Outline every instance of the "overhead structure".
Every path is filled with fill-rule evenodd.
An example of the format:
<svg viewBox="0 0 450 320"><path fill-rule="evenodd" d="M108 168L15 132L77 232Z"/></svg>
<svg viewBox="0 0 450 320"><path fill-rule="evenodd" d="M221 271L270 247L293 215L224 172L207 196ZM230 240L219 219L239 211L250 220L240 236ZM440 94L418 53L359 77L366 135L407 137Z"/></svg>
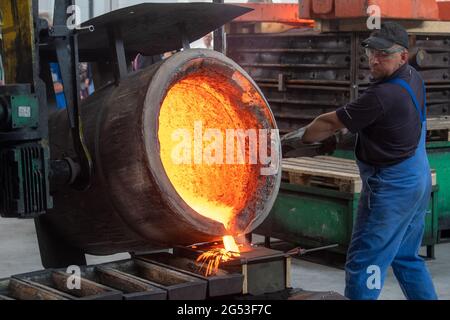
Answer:
<svg viewBox="0 0 450 320"><path fill-rule="evenodd" d="M299 17L305 19L342 19L366 17L373 12L367 12L373 6L377 6L380 10L381 18L390 19L430 20L439 20L440 16L438 3L434 0L398 0L394 1L378 0L301 0L299 7Z"/></svg>

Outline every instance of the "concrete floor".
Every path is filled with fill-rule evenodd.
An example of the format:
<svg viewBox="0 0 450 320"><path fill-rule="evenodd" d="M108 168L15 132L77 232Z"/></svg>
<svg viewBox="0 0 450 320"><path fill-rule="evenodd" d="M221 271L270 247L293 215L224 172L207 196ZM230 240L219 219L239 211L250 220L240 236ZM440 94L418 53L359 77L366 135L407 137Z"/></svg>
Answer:
<svg viewBox="0 0 450 320"><path fill-rule="evenodd" d="M292 273L293 285L308 291L334 291L343 294L345 289L345 272L341 270L301 260L294 260L293 264ZM433 280L440 300L450 300L450 244L441 244L436 247L436 255L437 259L432 261L427 261L428 267L432 275ZM391 269L386 280L380 299L383 300L406 300Z"/></svg>
<svg viewBox="0 0 450 320"><path fill-rule="evenodd" d="M37 241L33 221L24 221L12 219L0 219L0 279L9 277L11 275L35 271L42 269ZM294 260L292 268L292 280L294 288L300 288L310 291L333 291L343 294L345 274L342 270L300 260ZM436 247L436 260L426 262L432 274L437 291L440 299L450 300L450 244L441 244ZM381 299L388 300L392 300L405 299L392 272L390 272L385 284L382 294ZM87 257L89 264L94 264L127 258L129 254L122 254L110 257Z"/></svg>

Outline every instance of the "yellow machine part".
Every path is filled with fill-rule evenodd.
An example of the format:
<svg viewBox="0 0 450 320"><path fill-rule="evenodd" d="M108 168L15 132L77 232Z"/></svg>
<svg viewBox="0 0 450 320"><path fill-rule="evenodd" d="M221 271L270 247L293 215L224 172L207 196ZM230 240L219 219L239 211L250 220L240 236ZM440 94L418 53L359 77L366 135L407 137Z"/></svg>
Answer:
<svg viewBox="0 0 450 320"><path fill-rule="evenodd" d="M3 47L1 52L2 56L5 78L7 84L18 83L33 83L33 62L35 58L34 33L33 20L33 7L32 0L0 0L0 9L3 20L3 26L1 26Z"/></svg>
<svg viewBox="0 0 450 320"><path fill-rule="evenodd" d="M0 11L0 85L3 85L4 83L4 72L2 56L3 54L3 49L2 40L3 40L2 36L3 18L3 14L1 10Z"/></svg>

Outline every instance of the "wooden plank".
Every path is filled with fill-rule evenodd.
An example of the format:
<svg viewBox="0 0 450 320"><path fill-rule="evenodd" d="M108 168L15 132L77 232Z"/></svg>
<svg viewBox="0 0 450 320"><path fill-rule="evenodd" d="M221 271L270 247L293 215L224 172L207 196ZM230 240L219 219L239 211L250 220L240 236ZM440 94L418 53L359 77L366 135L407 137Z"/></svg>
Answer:
<svg viewBox="0 0 450 320"><path fill-rule="evenodd" d="M284 161L282 166L287 165L294 166L296 165L300 167L312 167L321 169L325 169L337 171L342 172L347 172L347 173L359 175L359 169L355 166L350 166L340 163L335 163L328 161L317 159L307 159L303 158L292 161Z"/></svg>
<svg viewBox="0 0 450 320"><path fill-rule="evenodd" d="M326 188L330 188L339 191L349 193L360 193L362 189L362 182L360 179L354 180L347 180L339 178L327 177L323 177L314 175L310 175L301 173L290 173L289 183L295 185L299 185L313 187Z"/></svg>
<svg viewBox="0 0 450 320"><path fill-rule="evenodd" d="M340 162L350 164L355 164L353 165L357 166L356 161L354 160L342 158L326 156L318 156L314 158L325 160Z"/></svg>
<svg viewBox="0 0 450 320"><path fill-rule="evenodd" d="M284 165L283 170L287 172L300 173L304 173L312 175L319 175L321 176L337 178L347 180L352 180L360 179L360 178L359 174L342 173L340 172L329 170L317 168L313 168L301 167L289 165Z"/></svg>
<svg viewBox="0 0 450 320"><path fill-rule="evenodd" d="M296 164L284 164L283 166L283 170L286 171L291 172L293 171L286 168L290 168L294 167L298 169L297 172L302 173L300 172L304 172L305 169L318 170L316 169L323 170L324 170L341 174L345 177L346 176L354 177L358 176L359 178L359 172L355 170L348 169L342 168L337 168L333 166L329 166L323 165L323 164L319 166L312 163L304 163L300 165Z"/></svg>
<svg viewBox="0 0 450 320"><path fill-rule="evenodd" d="M357 164L355 160L345 159L346 158L341 158L326 156L318 156L314 158L319 160L324 161L336 163L351 166L357 166Z"/></svg>
<svg viewBox="0 0 450 320"><path fill-rule="evenodd" d="M359 167L355 164L357 163L348 163L340 162L342 163L330 161L329 160L319 159L320 163L324 163L336 166L336 168L351 170L352 170L355 172L359 173Z"/></svg>
<svg viewBox="0 0 450 320"><path fill-rule="evenodd" d="M333 164L337 166L344 167L348 167L357 168L357 165L355 161L344 159L328 157L328 158L324 157L324 158L320 157L316 157L312 158L308 157L304 157L300 158L294 158L282 160L285 161L291 162L302 161L313 161L316 163L320 163Z"/></svg>
<svg viewBox="0 0 450 320"><path fill-rule="evenodd" d="M350 162L337 160L336 160L332 158L325 159L318 157L310 158L304 157L302 158L298 158L286 159L282 161L291 162L307 162L311 163L312 162L317 164L321 164L322 163L328 165L334 165L339 168L358 168L355 161Z"/></svg>
<svg viewBox="0 0 450 320"><path fill-rule="evenodd" d="M438 118L431 118L427 119L427 129L428 131L439 130L449 130L450 128L450 118L448 117L442 117Z"/></svg>

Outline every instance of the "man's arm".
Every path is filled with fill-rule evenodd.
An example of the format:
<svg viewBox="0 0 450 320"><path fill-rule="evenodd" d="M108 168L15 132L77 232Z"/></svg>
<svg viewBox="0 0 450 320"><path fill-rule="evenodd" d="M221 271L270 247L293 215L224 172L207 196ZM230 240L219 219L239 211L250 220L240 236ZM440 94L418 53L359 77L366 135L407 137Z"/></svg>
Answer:
<svg viewBox="0 0 450 320"><path fill-rule="evenodd" d="M306 131L303 137L302 141L305 143L311 143L320 142L327 139L334 134L339 130L345 128L344 124L340 121L335 111L330 113L324 114L316 118L311 124L306 127Z"/></svg>

